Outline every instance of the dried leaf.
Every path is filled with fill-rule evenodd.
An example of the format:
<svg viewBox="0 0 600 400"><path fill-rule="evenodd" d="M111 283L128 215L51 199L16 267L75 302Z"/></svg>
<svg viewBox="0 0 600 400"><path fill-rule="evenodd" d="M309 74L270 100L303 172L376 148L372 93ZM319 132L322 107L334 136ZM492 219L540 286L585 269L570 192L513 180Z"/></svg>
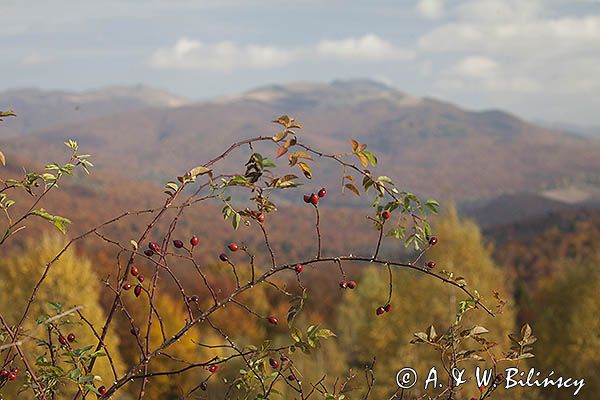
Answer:
<svg viewBox="0 0 600 400"><path fill-rule="evenodd" d="M349 189L350 190L358 196L360 196L360 194L358 190L353 184L349 183L347 183L346 185L345 183L345 188Z"/></svg>
<svg viewBox="0 0 600 400"><path fill-rule="evenodd" d="M277 158L278 158L287 153L288 149L285 147L282 146L278 148L277 154Z"/></svg>

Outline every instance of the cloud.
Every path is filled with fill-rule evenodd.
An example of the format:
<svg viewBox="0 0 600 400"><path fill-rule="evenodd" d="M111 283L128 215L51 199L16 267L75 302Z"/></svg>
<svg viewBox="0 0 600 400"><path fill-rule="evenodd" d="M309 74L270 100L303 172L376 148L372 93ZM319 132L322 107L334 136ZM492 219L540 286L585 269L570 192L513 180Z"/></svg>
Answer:
<svg viewBox="0 0 600 400"><path fill-rule="evenodd" d="M170 47L159 48L150 56L149 66L158 69L229 71L244 69L275 69L303 59L319 60L330 59L349 61L374 62L401 60L407 60L413 58L413 52L396 46L374 34L367 34L361 37L336 40L323 40L311 46L286 49L270 46L250 44L244 45L228 41L219 42L210 44L184 37L178 39L174 45Z"/></svg>
<svg viewBox="0 0 600 400"><path fill-rule="evenodd" d="M316 52L321 56L334 58L371 61L380 61L404 59L410 59L414 56L412 51L400 48L374 34L368 34L358 38L349 38L338 40L324 40L318 43L316 47Z"/></svg>
<svg viewBox="0 0 600 400"><path fill-rule="evenodd" d="M458 63L456 67L456 72L463 76L467 77L482 78L486 78L494 75L498 68L498 64L493 60L489 58L481 56L471 56L466 58L465 58Z"/></svg>
<svg viewBox="0 0 600 400"><path fill-rule="evenodd" d="M430 19L438 19L442 17L444 13L444 0L419 0L415 7L416 11L425 18Z"/></svg>
<svg viewBox="0 0 600 400"><path fill-rule="evenodd" d="M491 92L530 92L563 94L590 93L600 85L595 65L600 64L600 14L576 15L561 15L543 8L540 1L492 0L468 1L458 4L452 11L451 22L443 23L422 35L418 40L419 58L428 60L439 69L433 74L438 85L443 88L456 90L478 87Z"/></svg>
<svg viewBox="0 0 600 400"><path fill-rule="evenodd" d="M515 93L533 93L540 89L537 83L526 77L521 77L514 74L491 58L479 55L471 55L461 59L447 70L441 73L440 86L454 90L481 90L483 89L494 92L499 91Z"/></svg>
<svg viewBox="0 0 600 400"><path fill-rule="evenodd" d="M239 45L233 42L225 41L212 44L206 44L202 42L183 37L182 36L173 46L156 50L151 57L150 66L159 69L200 70L229 71L241 68L260 69L267 69L280 67L289 63L293 58L293 53L289 51L270 46L248 45Z"/></svg>

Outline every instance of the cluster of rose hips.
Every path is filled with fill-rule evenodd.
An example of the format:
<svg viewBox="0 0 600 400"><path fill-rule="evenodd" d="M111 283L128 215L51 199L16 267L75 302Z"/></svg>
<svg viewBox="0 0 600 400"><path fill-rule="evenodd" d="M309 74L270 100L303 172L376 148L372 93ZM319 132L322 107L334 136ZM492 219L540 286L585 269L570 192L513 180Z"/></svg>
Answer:
<svg viewBox="0 0 600 400"><path fill-rule="evenodd" d="M357 287L357 283L353 280L347 281L345 279L339 283L340 288L344 289L348 288L349 289L354 289Z"/></svg>
<svg viewBox="0 0 600 400"><path fill-rule="evenodd" d="M58 339L60 344L64 346L68 346L69 343L73 343L76 341L76 337L75 334L71 333L69 333L66 337L62 335L59 335Z"/></svg>
<svg viewBox="0 0 600 400"><path fill-rule="evenodd" d="M277 370L280 366L280 362L276 359L271 357L270 359L269 357L269 363L272 368ZM285 368L286 363L290 360L288 358L282 355L281 358L282 363L283 361L283 367L281 368ZM296 377L293 372L286 378L290 381L292 381L296 380Z"/></svg>
<svg viewBox="0 0 600 400"><path fill-rule="evenodd" d="M392 308L391 304L385 304L387 305L377 307L376 311L376 315L379 316L387 312L389 312L393 309Z"/></svg>
<svg viewBox="0 0 600 400"><path fill-rule="evenodd" d="M14 381L19 373L19 369L15 367L16 368L11 369L10 371L5 369L0 372L0 381Z"/></svg>
<svg viewBox="0 0 600 400"><path fill-rule="evenodd" d="M134 288L134 295L138 298L141 294L143 289L141 283L143 283L145 279L144 275L140 273L139 268L134 265L132 265L130 270L131 276L136 277L139 282ZM131 283L127 282L125 282L122 287L123 290L127 291L131 289L133 287Z"/></svg>
<svg viewBox="0 0 600 400"><path fill-rule="evenodd" d="M303 199L305 203L309 203L316 207L318 205L319 201L320 198L324 198L326 195L326 190L325 188L321 188L318 192L319 193L304 194Z"/></svg>
<svg viewBox="0 0 600 400"><path fill-rule="evenodd" d="M235 243L230 243L227 247L231 252L235 252L239 250L239 246L238 244L234 242ZM227 254L223 252L219 255L219 259L223 262L227 262L229 259Z"/></svg>

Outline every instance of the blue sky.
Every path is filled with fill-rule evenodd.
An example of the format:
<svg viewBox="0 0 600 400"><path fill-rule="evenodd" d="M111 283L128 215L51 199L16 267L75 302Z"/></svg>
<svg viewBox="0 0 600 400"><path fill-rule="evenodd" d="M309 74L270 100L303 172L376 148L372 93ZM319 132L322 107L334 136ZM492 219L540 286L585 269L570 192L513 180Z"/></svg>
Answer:
<svg viewBox="0 0 600 400"><path fill-rule="evenodd" d="M0 0L1 89L30 86L57 89L82 90L109 85L145 84L197 99L234 94L263 84L372 77L415 95L437 97L471 108L503 108L528 118L570 122L586 125L600 125L600 0L495 0L299 1L113 0L94 1L78 0Z"/></svg>

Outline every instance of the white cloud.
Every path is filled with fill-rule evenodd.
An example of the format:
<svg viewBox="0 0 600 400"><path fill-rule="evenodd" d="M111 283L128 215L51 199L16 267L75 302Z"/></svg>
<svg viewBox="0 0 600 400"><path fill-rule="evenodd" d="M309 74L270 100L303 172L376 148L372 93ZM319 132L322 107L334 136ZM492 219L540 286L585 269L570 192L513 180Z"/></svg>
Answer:
<svg viewBox="0 0 600 400"><path fill-rule="evenodd" d="M456 90L467 88L484 88L488 93L505 92L560 94L590 93L600 86L600 80L596 72L600 59L600 14L576 15L560 15L546 11L539 0L524 1L518 0L469 0L457 5L453 12L452 22L443 23L420 37L418 43L420 57L432 62L438 69L433 75L439 87Z"/></svg>
<svg viewBox="0 0 600 400"><path fill-rule="evenodd" d="M498 68L498 64L493 60L489 58L481 56L470 56L465 58L456 65L456 72L466 77L483 78L487 78L493 76L496 72Z"/></svg>
<svg viewBox="0 0 600 400"><path fill-rule="evenodd" d="M156 49L150 58L149 65L157 69L231 71L241 69L275 69L302 59L331 59L375 62L411 59L413 52L398 47L374 34L367 34L361 37L336 40L323 40L312 46L287 49L270 46L250 44L243 45L228 41L209 44L184 37L180 38L173 46Z"/></svg>
<svg viewBox="0 0 600 400"><path fill-rule="evenodd" d="M270 46L248 45L240 45L227 41L209 44L183 37L178 40L173 47L161 48L155 51L150 60L150 65L158 69L204 70L229 71L240 68L261 69L277 68L290 62L293 57L292 52Z"/></svg>
<svg viewBox="0 0 600 400"><path fill-rule="evenodd" d="M442 17L444 13L444 0L419 0L415 7L418 13L425 18L430 19L438 19Z"/></svg>
<svg viewBox="0 0 600 400"><path fill-rule="evenodd" d="M457 13L462 20L481 22L505 21L503 22L529 20L540 16L543 9L543 5L541 0L468 0L461 3L457 6Z"/></svg>
<svg viewBox="0 0 600 400"><path fill-rule="evenodd" d="M368 34L358 38L350 38L338 40L324 40L318 43L316 47L317 53L323 56L343 59L347 59L379 61L403 59L411 59L413 55L412 51L406 50L398 47L374 34Z"/></svg>
<svg viewBox="0 0 600 400"><path fill-rule="evenodd" d="M482 90L518 93L532 93L540 89L536 83L527 77L521 77L513 74L491 58L479 55L472 55L463 58L447 70L441 74L440 86L454 90Z"/></svg>

